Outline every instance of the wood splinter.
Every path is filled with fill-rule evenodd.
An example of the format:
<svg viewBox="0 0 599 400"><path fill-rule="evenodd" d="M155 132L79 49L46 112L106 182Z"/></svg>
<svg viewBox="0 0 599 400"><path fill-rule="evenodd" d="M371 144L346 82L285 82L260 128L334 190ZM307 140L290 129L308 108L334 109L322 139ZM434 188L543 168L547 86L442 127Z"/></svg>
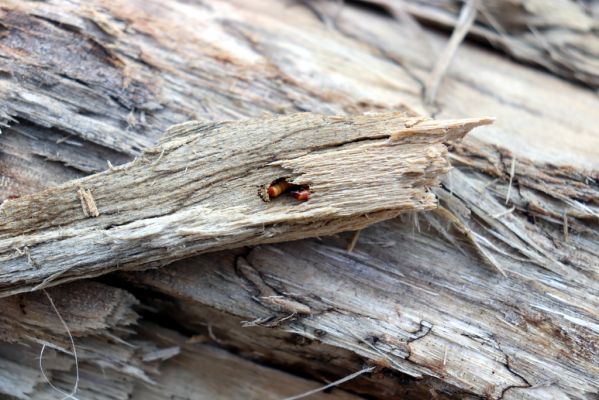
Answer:
<svg viewBox="0 0 599 400"><path fill-rule="evenodd" d="M86 217L97 217L100 215L93 196L92 195L90 190L80 187L77 192L80 200L83 212Z"/></svg>

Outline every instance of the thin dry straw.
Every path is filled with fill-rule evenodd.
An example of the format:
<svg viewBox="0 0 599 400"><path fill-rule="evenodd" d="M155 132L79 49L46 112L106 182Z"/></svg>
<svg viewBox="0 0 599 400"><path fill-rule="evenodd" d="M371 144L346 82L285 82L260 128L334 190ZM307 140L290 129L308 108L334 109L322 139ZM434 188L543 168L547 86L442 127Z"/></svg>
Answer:
<svg viewBox="0 0 599 400"><path fill-rule="evenodd" d="M78 389L79 379L79 369L75 343L72 335L68 326L62 317L48 292L44 289L42 289L43 293L45 294L48 299L53 310L55 312L66 331L69 337L73 352L74 359L75 363L75 368L76 378L74 386L70 394L65 392L51 383L49 379L45 373L43 366L43 355L46 345L47 344L43 344L40 352L39 359L39 367L42 375L45 380L50 387L56 391L64 396L61 400L71 399L78 400L75 396Z"/></svg>
<svg viewBox="0 0 599 400"><path fill-rule="evenodd" d="M455 28L451 36L448 44L439 58L427 83L425 89L425 103L431 105L433 104L436 98L437 92L441 82L458 48L472 26L476 18L477 12L478 0L467 0L462 8L460 15Z"/></svg>
<svg viewBox="0 0 599 400"><path fill-rule="evenodd" d="M515 168L516 158L514 157L513 156L510 169L510 173L508 189L507 191L505 203L506 205L509 203L511 192L514 174L515 172Z"/></svg>
<svg viewBox="0 0 599 400"><path fill-rule="evenodd" d="M301 394L290 397L285 398L284 400L295 400L307 397L312 395L326 390L336 386L353 379L365 373L373 371L376 367L368 367L347 376L331 383L316 389L311 390Z"/></svg>
<svg viewBox="0 0 599 400"><path fill-rule="evenodd" d="M357 230L359 231L355 231L349 244L347 248L347 252L352 252L354 249L358 241L358 240L361 230Z"/></svg>

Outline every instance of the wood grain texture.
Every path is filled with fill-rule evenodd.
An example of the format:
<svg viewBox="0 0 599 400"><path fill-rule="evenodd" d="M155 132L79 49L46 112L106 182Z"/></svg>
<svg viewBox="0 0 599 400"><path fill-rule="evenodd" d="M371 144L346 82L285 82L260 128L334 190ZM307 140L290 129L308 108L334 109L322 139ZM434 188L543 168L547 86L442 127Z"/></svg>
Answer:
<svg viewBox="0 0 599 400"><path fill-rule="evenodd" d="M436 118L454 118L458 116L491 115L497 118L495 124L479 129L464 141L496 145L518 158L526 159L536 164L543 164L575 169L592 177L599 171L599 137L596 133L597 115L595 111L599 106L599 97L596 92L586 87L573 84L533 68L527 68L510 61L505 57L474 45L461 44L441 85L435 106L431 108L425 106L420 96L411 96L412 92L421 93L439 54L445 47L447 39L426 30L414 30L410 23L386 19L373 13L350 7L345 7L337 20L336 28L347 37L365 45L385 59L400 66L394 81L409 86L410 90L402 91L403 102L415 110L426 115L434 114ZM331 3L324 3L329 5L326 12L333 13L335 9ZM400 76L401 72L407 73L408 77ZM393 103L387 103L390 108Z"/></svg>
<svg viewBox="0 0 599 400"><path fill-rule="evenodd" d="M477 3L477 22L469 31L470 35L482 39L520 61L540 66L562 77L580 82L587 86L595 88L599 87L599 35L597 35L599 10L596 4L558 0L548 3L542 0L496 0ZM453 29L458 23L461 2L453 0L434 1L422 0L411 0L403 2L391 0L366 0L384 7L400 19L408 14L425 23Z"/></svg>
<svg viewBox="0 0 599 400"><path fill-rule="evenodd" d="M598 258L592 253L594 245L579 235L577 251L568 253L574 264L570 272L580 278L578 267L587 268L585 280L569 279L530 248L524 255L505 247L476 222L478 217L466 218L467 227L506 272L504 277L487 264L477 247L445 218L422 217L417 227L409 218L377 224L363 231L354 252L348 253L345 248L351 237L345 236L276 245L260 246L238 254L214 254L179 262L166 269L129 275L126 279L149 291L140 297L194 332L206 334L206 326L210 326L217 343L286 368L298 368L318 376L341 376L359 368L363 361L355 358L356 354L370 363L403 374L389 375L382 379L357 381L350 387L357 392L383 398L427 399L431 390L443 398L535 399L586 398L597 392L599 316L596 277ZM561 244L554 254L538 249L544 257L552 258L568 247ZM519 217L503 216L505 224L521 224ZM523 234L530 234L537 244L544 244L527 225ZM169 300L153 301L156 292L167 294ZM463 183L454 177L456 194Z"/></svg>
<svg viewBox="0 0 599 400"><path fill-rule="evenodd" d="M245 399L257 396L264 399L280 399L320 387L318 382L312 381L256 364L210 344L207 336L186 337L172 330L147 322L137 323L140 316L134 309L139 303L128 291L99 283L86 281L68 284L47 290L58 311L72 333L76 347L79 372L78 389L74 396L79 399L116 400L137 399L161 399L171 397L203 399L225 398L230 399ZM63 396L48 385L43 376L38 362L42 345L46 345L42 362L45 374L59 390L70 393L75 383L75 363L67 333L45 295L41 291L0 299L0 391L5 399L55 399ZM332 393L317 393L313 398L348 400L360 398L336 388Z"/></svg>
<svg viewBox="0 0 599 400"><path fill-rule="evenodd" d="M158 146L148 149L135 161L109 171L67 183L39 193L0 204L0 294L4 296L48 285L102 274L117 269L128 269L164 265L177 259L204 252L259 243L291 240L357 229L402 213L432 209L437 201L429 189L438 184L440 175L449 170L444 141L461 137L472 128L493 121L487 118L441 122L410 117L400 114L381 114L350 117L330 117L306 113L285 117L256 119L240 122L204 123L192 122L172 127ZM264 194L271 183L281 178L310 189L310 200L302 202L285 195L270 201Z"/></svg>
<svg viewBox="0 0 599 400"><path fill-rule="evenodd" d="M160 373L153 385L139 380L130 397L134 400L156 400L168 398L191 398L200 400L223 399L258 399L279 400L305 393L323 386L317 382L291 375L278 370L263 366L233 354L208 343L211 339L207 336L190 339L170 330L151 324L141 325L141 336L152 340L163 348L180 347L180 354L161 363ZM313 394L306 398L318 400L358 400L363 398L338 388Z"/></svg>
<svg viewBox="0 0 599 400"><path fill-rule="evenodd" d="M405 18L395 19L346 3L331 30L310 9L297 3L278 2L95 0L83 2L49 1L4 1L2 7L0 78L6 124L0 140L0 193L4 197L29 193L105 168L107 158L114 166L140 155L142 147L156 143L166 127L191 119L227 120L304 111L332 114L412 110L446 119L483 115L498 116L496 123L477 129L449 151L455 170L437 191L442 209L362 231L352 254L345 253L348 236L220 253L222 259L183 262L171 268L138 276L118 285L137 292L132 285L148 289L140 300L159 312L149 317L211 337L243 356L291 371L312 372L318 380L334 380L371 364L382 366L375 373L352 382L351 389L375 398L463 398L586 399L596 396L598 280L597 218L599 137L596 133L599 99L594 91L520 64L478 45L462 44L444 80L434 109L425 108L421 96L423 85L448 38L427 28L415 31ZM414 342L414 358L405 355L423 320L432 324L430 332ZM75 189L72 193L73 209L83 214ZM88 71L108 71L106 80ZM35 362L36 351L22 354ZM319 283L336 286L335 293Z"/></svg>
<svg viewBox="0 0 599 400"><path fill-rule="evenodd" d="M304 111L333 114L412 109L425 114L433 112L446 119L492 115L498 117L497 123L474 134L530 159L589 169L595 168L599 142L593 129L599 100L593 92L527 68L477 46L462 45L442 86L435 110L427 110L421 98L422 89L439 51L445 46L445 36L426 30L415 31L404 19L398 21L346 4L333 30L326 28L311 11L299 4L273 4L269 1L241 2L216 1L209 6L184 2L98 0L82 2L5 0L0 9L3 33L0 37L0 93L7 101L0 106L3 129L0 144L0 199L31 193L89 173L106 170L106 159L116 166L130 160L145 148L154 144L169 126L192 119L218 121ZM577 141L565 140L572 129L578 132Z"/></svg>
<svg viewBox="0 0 599 400"><path fill-rule="evenodd" d="M75 362L72 345L67 332L50 303L49 298L53 300L56 308L69 328L74 340L80 372L81 386L79 392L83 398L90 398L97 391L105 393L98 396L103 399L116 399L126 397L127 390L132 387L135 379L151 383L155 368L142 362L140 349L126 343L139 316L133 309L139 302L127 291L95 282L77 282L47 290L48 297L40 291L1 299L0 328L0 391L11 398L22 399L53 399L59 394L47 384L40 368L40 356L45 375L58 387L69 394L75 382ZM146 340L145 344L149 350L153 344ZM42 355L42 344L45 348Z"/></svg>

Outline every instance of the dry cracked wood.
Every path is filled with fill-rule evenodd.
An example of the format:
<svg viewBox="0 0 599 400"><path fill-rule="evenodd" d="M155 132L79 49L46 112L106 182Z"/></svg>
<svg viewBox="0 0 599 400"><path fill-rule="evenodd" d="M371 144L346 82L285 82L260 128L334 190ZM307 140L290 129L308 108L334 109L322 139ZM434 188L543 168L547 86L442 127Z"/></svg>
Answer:
<svg viewBox="0 0 599 400"><path fill-rule="evenodd" d="M98 389L114 380L112 387L107 393L117 393L132 385L135 380L151 382L150 374L155 373L155 366L144 365L137 349L133 346L123 345L139 315L131 308L139 303L134 296L124 290L94 282L76 282L62 287L48 289L46 294L41 291L0 299L0 393L19 399L42 398L56 398L57 394L46 382L40 368L41 364L48 379L68 394L73 386L75 378L75 363L72 346L67 332L56 312L60 313L73 335L83 387L87 378L93 377L89 382L96 382ZM52 308L49 298L53 300L56 310ZM147 341L148 351L153 343ZM45 348L42 355L42 344Z"/></svg>
<svg viewBox="0 0 599 400"><path fill-rule="evenodd" d="M510 61L495 52L466 43L461 46L438 94L437 118L485 115L498 116L496 124L477 129L449 154L462 173L445 182L452 190L437 191L447 212L419 217L421 233L413 222L406 226L393 222L362 232L354 253L359 262L334 268L342 243L307 241L296 245L318 253L317 275L336 270L348 289L326 298L341 310L360 311L355 323L363 330L388 331L377 305L376 283L369 278L383 267L406 274L410 278L381 275L397 291L381 303L395 317L388 303L392 297L411 319L436 323L423 342L434 340L429 358L414 359L424 378L412 378L391 367L354 383L353 388L377 398L451 397L584 398L595 395L595 373L588 363L597 364L596 334L597 314L597 190L599 137L596 133L599 99L593 91ZM0 196L23 195L105 167L106 158L116 165L137 154L171 124L195 118L219 120L307 110L322 113L360 113L367 110L425 110L419 95L446 37L426 29L417 32L403 19L398 21L346 3L333 30L328 30L309 10L295 3L268 1L161 2L156 0L6 1L2 5L0 91L9 101L0 105L7 123L0 140ZM318 303L318 297L293 303L295 292L256 300L253 290L230 283L239 281L226 252L218 265L228 264L214 284L233 287L230 293L209 285L200 271L161 272L159 281L143 277L151 289L142 300L149 305L166 293L177 307L156 317L172 316L199 331L211 325L215 338L243 355L287 368L314 372L318 378L336 379L362 368L364 359L381 360L364 341L333 334L329 345L285 330L288 326L242 328L239 321L278 321L290 315L282 306L299 311ZM298 249L292 245L254 250L248 257L256 260L262 251L275 253L278 259L252 267L270 274L263 277L277 289L306 283L303 292L319 293L318 276L302 277L295 269ZM476 363L464 363L464 370L477 372L460 376L461 360L453 364L451 346L447 354L448 384L440 367L438 348L449 340L480 354L471 360L485 360L493 353L506 381L495 381ZM426 296L408 284L430 286L442 294ZM308 327L311 317L297 316L286 320ZM385 342L376 348L396 361L395 356ZM491 259L507 273L507 279L495 272ZM532 387L520 388L508 385L524 386L516 376L522 376ZM376 346L377 339L369 335L362 339ZM504 205L511 180L510 205ZM493 336L506 357L493 347ZM400 332L404 338L419 327ZM111 135L97 134L99 125ZM484 334L480 341L470 333ZM420 315L420 306L430 314ZM97 71L108 73L102 80Z"/></svg>
<svg viewBox="0 0 599 400"><path fill-rule="evenodd" d="M321 384L256 364L208 344L209 338L201 336L189 338L173 331L147 322L137 325L138 315L134 309L139 302L126 290L88 281L73 283L46 290L49 298L41 291L0 299L0 392L3 398L20 399L54 399L64 397L56 389L70 394L74 386L77 374L71 345L64 327L56 313L60 313L73 336L76 348L79 377L75 398L105 400L146 399L161 399L171 397L205 399L223 398L234 399L260 398L277 400L319 388ZM329 394L316 394L312 398L348 400L360 398L339 390ZM42 345L46 345L42 360L43 372L56 388L49 387L42 374L39 360ZM56 311L51 307L49 299L55 303Z"/></svg>
<svg viewBox="0 0 599 400"><path fill-rule="evenodd" d="M587 176L574 170L532 164L520 158L513 180L518 182L506 205L513 156L479 143L479 147L457 146L452 154L456 167L444 181L444 188L437 191L442 207L411 221L392 221L363 230L353 254L344 250L349 238L333 238L278 245L266 245L234 253L208 255L181 261L164 270L127 275L128 280L150 290L143 298L194 332L204 332L208 325L218 343L288 368L310 370L317 376L340 376L360 368L363 361L355 359L356 353L372 363L413 377L364 378L351 385L352 390L374 396L419 399L433 392L440 398L462 398L468 395L496 399L586 399L597 392L599 319L599 260L597 246L599 189L595 175ZM493 269L498 266L507 274L503 277ZM156 292L169 296L155 301Z"/></svg>
<svg viewBox="0 0 599 400"><path fill-rule="evenodd" d="M134 400L158 400L168 398L188 398L201 400L222 399L257 399L280 400L306 393L323 387L324 385L251 362L231 353L203 343L211 340L206 336L188 338L159 326L144 323L140 329L142 337L151 339L167 349L175 347L180 348L181 354L160 364L160 373L153 384L138 380L130 398ZM334 389L312 394L307 398L317 400L357 400L363 398L338 389Z"/></svg>
<svg viewBox="0 0 599 400"><path fill-rule="evenodd" d="M5 201L0 207L0 295L4 296L66 281L99 275L113 270L156 266L199 253L260 243L285 241L355 229L408 212L433 209L436 205L435 196L427 189L438 184L439 176L449 170L444 141L460 138L472 128L492 122L487 118L444 121L427 120L395 113L345 117L331 117L305 113L291 116L222 123L192 122L172 127L158 146L146 150L140 158L121 167L14 200ZM299 201L286 194L269 200L268 186L281 179L309 191L310 199Z"/></svg>
<svg viewBox="0 0 599 400"><path fill-rule="evenodd" d="M192 119L224 120L301 111L338 114L380 110L425 109L420 94L446 38L429 31L414 31L412 25L345 4L334 31L328 30L310 11L296 3L213 1L210 6L182 1L98 0L81 2L4 0L0 8L0 96L7 100L0 105L0 124L4 126L0 143L0 199L30 193L106 168L106 159L116 165L127 161L157 141L167 127ZM438 101L440 116L447 119L491 114L499 118L495 126L482 129L475 135L521 153L550 158L561 164L574 164L590 168L597 156L591 150L599 147L593 116L598 103L596 94L516 64L482 48L466 44L461 47L440 90ZM576 141L564 140L571 129L580 132Z"/></svg>
<svg viewBox="0 0 599 400"><path fill-rule="evenodd" d="M216 342L286 368L309 370L316 376L342 376L360 368L364 361L406 374L373 381L365 378L351 386L352 390L373 396L408 399L428 398L431 389L440 398L463 398L468 395L493 399L585 399L597 393L599 319L597 231L597 217L590 214L580 219L569 216L574 233L564 242L560 225L551 219L551 208L535 207L530 212L510 210L504 204L506 184L497 182L487 189L493 178L466 169L452 171L440 193L442 207L436 212L424 213L419 220L389 221L363 230L353 254L344 250L350 238L346 236L275 245L264 245L236 253L207 255L178 262L163 270L125 275L128 280L150 291L140 297L193 332L204 333L209 325ZM537 204L553 206L557 203L536 192ZM497 273L484 257L490 257L507 275ZM515 208L520 209L524 203L518 197ZM156 300L157 291L169 297ZM522 193L536 193L523 187ZM540 178L530 173L529 179Z"/></svg>

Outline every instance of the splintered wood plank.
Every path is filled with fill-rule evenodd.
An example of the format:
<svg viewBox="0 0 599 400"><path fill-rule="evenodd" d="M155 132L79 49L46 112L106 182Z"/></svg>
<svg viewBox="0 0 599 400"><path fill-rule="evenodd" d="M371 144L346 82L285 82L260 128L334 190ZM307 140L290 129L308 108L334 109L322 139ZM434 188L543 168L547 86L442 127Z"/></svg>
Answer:
<svg viewBox="0 0 599 400"><path fill-rule="evenodd" d="M450 170L444 141L461 137L471 129L493 121L488 118L442 121L425 120L396 113L343 117L305 113L291 116L222 123L190 122L171 128L159 145L146 150L141 157L126 165L35 194L4 202L0 207L0 292L3 296L75 279L98 275L114 270L158 266L193 254L260 243L284 241L357 229L402 213L436 208L436 197L427 189L438 184L440 175ZM268 193L271 185L282 180L309 199L301 201L286 193L271 199Z"/></svg>

